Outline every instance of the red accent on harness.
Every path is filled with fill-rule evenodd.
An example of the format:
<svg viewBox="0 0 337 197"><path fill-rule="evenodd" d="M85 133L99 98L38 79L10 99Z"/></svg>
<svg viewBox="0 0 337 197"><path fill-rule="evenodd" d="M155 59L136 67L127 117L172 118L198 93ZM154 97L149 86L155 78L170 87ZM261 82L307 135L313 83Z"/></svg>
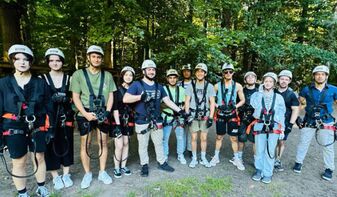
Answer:
<svg viewBox="0 0 337 197"><path fill-rule="evenodd" d="M65 125L69 127L74 127L74 125L72 121L67 121L66 120Z"/></svg>
<svg viewBox="0 0 337 197"><path fill-rule="evenodd" d="M327 125L323 126L323 130L324 129L335 131L337 130L335 126L331 125Z"/></svg>

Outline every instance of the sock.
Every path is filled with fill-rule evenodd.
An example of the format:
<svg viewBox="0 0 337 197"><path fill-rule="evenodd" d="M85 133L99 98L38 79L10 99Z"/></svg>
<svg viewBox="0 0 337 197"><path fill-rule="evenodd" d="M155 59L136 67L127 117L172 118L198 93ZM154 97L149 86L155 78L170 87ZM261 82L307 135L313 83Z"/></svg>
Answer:
<svg viewBox="0 0 337 197"><path fill-rule="evenodd" d="M235 159L239 159L239 153L237 151L235 154L234 152L234 157Z"/></svg>
<svg viewBox="0 0 337 197"><path fill-rule="evenodd" d="M220 150L215 150L215 152L214 157L218 159L219 159L219 154Z"/></svg>
<svg viewBox="0 0 337 197"><path fill-rule="evenodd" d="M21 194L25 194L27 191L25 187L24 189L20 190L18 190L18 193Z"/></svg>
<svg viewBox="0 0 337 197"><path fill-rule="evenodd" d="M46 185L45 184L45 182L40 182L42 183L37 183L39 187Z"/></svg>
<svg viewBox="0 0 337 197"><path fill-rule="evenodd" d="M242 158L243 152L241 151L239 151L238 154L239 159L242 160Z"/></svg>
<svg viewBox="0 0 337 197"><path fill-rule="evenodd" d="M206 152L201 152L201 158L202 160L206 160Z"/></svg>
<svg viewBox="0 0 337 197"><path fill-rule="evenodd" d="M193 160L197 160L197 155L196 151L192 151L192 158Z"/></svg>

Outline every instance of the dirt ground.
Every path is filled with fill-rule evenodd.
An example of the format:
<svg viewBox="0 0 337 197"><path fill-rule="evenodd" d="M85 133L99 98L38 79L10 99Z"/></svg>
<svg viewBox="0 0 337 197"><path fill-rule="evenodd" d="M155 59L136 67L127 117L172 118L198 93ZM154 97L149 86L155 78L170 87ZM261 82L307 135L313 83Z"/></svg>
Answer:
<svg viewBox="0 0 337 197"><path fill-rule="evenodd" d="M182 165L176 160L175 147L175 136L171 134L171 139L169 163L176 169L174 173L168 173L158 170L155 158L153 146L151 142L149 147L150 159L150 175L146 178L140 177L140 170L139 159L137 149L137 140L134 135L131 140L131 149L128 164L133 174L128 177L123 176L120 180L113 178L113 183L110 185L104 185L97 181L98 171L98 160L92 160L93 181L91 187L85 190L80 190L80 183L83 176L83 169L80 162L79 153L79 134L75 131L75 164L71 169L72 178L74 181L74 186L70 188L64 189L59 192L54 191L50 173L47 177L47 185L51 192L56 196L153 196L143 188L145 188L161 181L180 179L187 177L192 177L197 180L203 180L206 176L217 178L226 177L230 177L232 184L231 191L223 196L233 196L237 197L248 196L328 196L330 197L337 196L337 177L335 172L333 175L333 181L329 182L321 179L320 174L324 171L324 167L322 157L322 148L313 139L304 163L303 169L301 174L297 174L292 171L296 152L297 144L299 140L299 131L296 127L291 134L287 142L286 150L283 156L284 172L278 172L274 174L272 183L268 185L258 182L252 181L251 176L254 171L253 162L252 144L247 141L244 153L245 171L239 171L228 161L232 156L232 152L228 136L225 137L220 155L221 163L212 168L206 168L200 165L193 169L189 168L188 165ZM0 164L0 197L17 195L11 179L5 171L4 165ZM215 129L213 126L210 131L208 143L207 156L209 160L214 153ZM112 177L113 173L113 164L112 159L113 143L110 139L109 146L110 152L107 171ZM35 178L29 178L27 188L31 195L34 196L36 187ZM336 145L335 146L335 153L337 152Z"/></svg>

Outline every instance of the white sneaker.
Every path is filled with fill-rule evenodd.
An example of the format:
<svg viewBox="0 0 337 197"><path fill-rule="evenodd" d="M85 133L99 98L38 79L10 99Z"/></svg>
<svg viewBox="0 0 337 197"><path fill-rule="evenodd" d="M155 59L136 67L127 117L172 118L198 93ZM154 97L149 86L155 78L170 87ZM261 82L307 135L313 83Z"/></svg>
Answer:
<svg viewBox="0 0 337 197"><path fill-rule="evenodd" d="M62 176L61 175L59 176L55 176L57 177L53 178L54 189L57 190L59 190L65 187L65 186L62 180Z"/></svg>
<svg viewBox="0 0 337 197"><path fill-rule="evenodd" d="M85 189L89 187L92 181L92 173L90 172L88 173L86 173L83 178L81 184L81 189Z"/></svg>
<svg viewBox="0 0 337 197"><path fill-rule="evenodd" d="M219 158L214 156L210 162L210 165L213 167L217 165L219 162L220 164L220 162Z"/></svg>
<svg viewBox="0 0 337 197"><path fill-rule="evenodd" d="M48 190L45 186L38 186L37 190L36 191L37 196L44 197L49 197L50 195L49 191Z"/></svg>
<svg viewBox="0 0 337 197"><path fill-rule="evenodd" d="M62 178L65 188L67 188L73 186L73 182L70 177L72 176L70 174L66 174L62 176Z"/></svg>
<svg viewBox="0 0 337 197"><path fill-rule="evenodd" d="M241 160L239 159L234 158L231 160L229 161L234 165L240 170L242 171L246 169L245 168Z"/></svg>
<svg viewBox="0 0 337 197"><path fill-rule="evenodd" d="M110 177L106 171L100 171L99 173L98 180L102 181L104 184L111 184L112 182L112 178Z"/></svg>
<svg viewBox="0 0 337 197"><path fill-rule="evenodd" d="M195 159L192 159L190 164L189 165L190 168L195 168L198 163L199 162Z"/></svg>
<svg viewBox="0 0 337 197"><path fill-rule="evenodd" d="M180 163L184 165L188 163L187 162L185 158L184 159L184 155L178 155L178 159L177 157L178 161L180 161Z"/></svg>
<svg viewBox="0 0 337 197"><path fill-rule="evenodd" d="M199 161L200 164L205 166L206 168L210 168L211 166L209 162L208 163L207 159L203 159Z"/></svg>

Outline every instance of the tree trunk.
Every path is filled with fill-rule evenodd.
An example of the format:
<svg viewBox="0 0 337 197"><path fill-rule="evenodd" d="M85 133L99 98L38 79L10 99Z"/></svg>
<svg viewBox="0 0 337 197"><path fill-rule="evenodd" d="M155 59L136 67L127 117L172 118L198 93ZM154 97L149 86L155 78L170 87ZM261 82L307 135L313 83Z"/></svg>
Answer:
<svg viewBox="0 0 337 197"><path fill-rule="evenodd" d="M21 11L20 13L21 7L16 3L8 3L1 1L0 4L0 30L2 38L3 46L3 53L2 55L4 62L8 62L8 57L7 52L10 46L14 44L17 44L22 42L22 38L20 32L20 25Z"/></svg>
<svg viewBox="0 0 337 197"><path fill-rule="evenodd" d="M297 37L296 41L300 43L303 43L304 41L304 35L306 34L307 30L307 26L308 10L309 6L308 2L304 1L301 4L302 8L301 17L301 19L298 26Z"/></svg>

